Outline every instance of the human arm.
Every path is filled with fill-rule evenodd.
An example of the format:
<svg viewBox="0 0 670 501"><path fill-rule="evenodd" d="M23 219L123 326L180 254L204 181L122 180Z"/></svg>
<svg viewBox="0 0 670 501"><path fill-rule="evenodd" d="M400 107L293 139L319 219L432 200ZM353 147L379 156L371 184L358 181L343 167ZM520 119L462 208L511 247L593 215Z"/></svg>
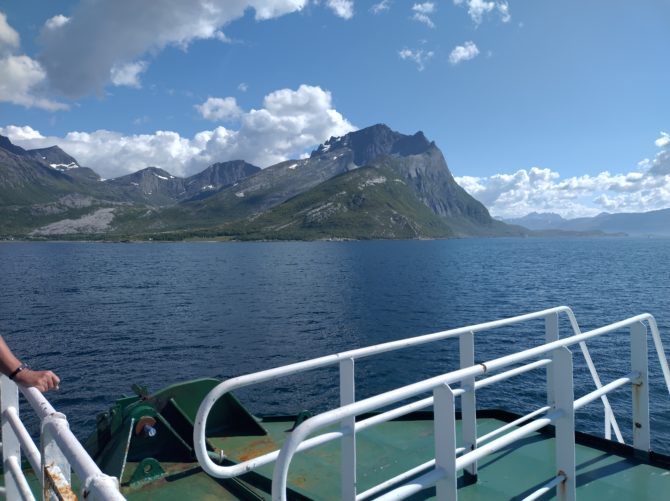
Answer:
<svg viewBox="0 0 670 501"><path fill-rule="evenodd" d="M57 389L60 382L58 376L51 371L34 371L25 367L14 375L13 379L16 383L26 387L35 387L43 393L51 389ZM14 373L17 369L23 365L13 353L2 337L0 335L0 371L8 377Z"/></svg>

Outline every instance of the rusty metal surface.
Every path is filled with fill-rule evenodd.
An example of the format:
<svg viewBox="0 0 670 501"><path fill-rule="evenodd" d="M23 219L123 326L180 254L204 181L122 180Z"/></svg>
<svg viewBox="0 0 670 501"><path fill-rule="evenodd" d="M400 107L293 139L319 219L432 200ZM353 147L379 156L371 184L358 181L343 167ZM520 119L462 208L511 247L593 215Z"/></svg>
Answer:
<svg viewBox="0 0 670 501"><path fill-rule="evenodd" d="M67 481L59 467L52 463L51 463L44 466L44 476L46 481L44 485L44 499L49 499L52 492L61 501L77 501L78 498L68 481Z"/></svg>

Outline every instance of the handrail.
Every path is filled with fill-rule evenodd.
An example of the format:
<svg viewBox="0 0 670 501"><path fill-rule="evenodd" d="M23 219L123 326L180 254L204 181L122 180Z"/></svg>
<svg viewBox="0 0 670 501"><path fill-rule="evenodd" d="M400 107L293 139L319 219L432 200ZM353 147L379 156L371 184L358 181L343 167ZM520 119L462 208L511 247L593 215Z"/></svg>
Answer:
<svg viewBox="0 0 670 501"><path fill-rule="evenodd" d="M0 377L0 390L2 426L3 460L10 468L5 473L6 497L11 501L15 499L34 499L20 465L22 448L42 486L42 499L50 498L52 490L57 490L59 498L71 499L73 494L70 482L70 471L73 470L80 480L82 499L118 501L125 499L119 491L118 479L104 474L69 429L69 425L65 416L55 410L44 396L36 389L19 386L4 375ZM41 421L41 454L19 417L18 390L22 393Z"/></svg>
<svg viewBox="0 0 670 501"><path fill-rule="evenodd" d="M576 317L569 306L559 306L540 311L448 330L351 350L244 375L229 379L219 384L208 393L200 404L194 425L194 442L195 450L200 466L209 474L218 478L231 478L254 469L262 464L266 464L271 453L230 466L217 465L212 461L207 452L205 434L207 418L215 403L226 394L244 387L262 383L277 378L338 364L345 360L354 360L461 336L465 334L484 331L542 318L547 318L551 315L566 314L575 336L581 333ZM612 422L619 441L623 441L606 396L604 394L602 398L606 414L606 423ZM597 388L602 386L585 344L580 346Z"/></svg>
<svg viewBox="0 0 670 501"><path fill-rule="evenodd" d="M604 334L647 321L655 338L655 345L663 348L655 321L650 314L643 314L590 331L552 342L517 353L501 357L463 369L458 370L392 390L383 394L370 397L351 404L330 410L308 419L295 428L289 436L280 451L274 471L272 485L272 495L274 500L285 500L289 464L299 444L309 435L322 428L339 422L346 418L365 413L432 390L438 387L451 384L517 363L586 341ZM541 428L556 418L547 416L534 422L545 420L547 423L534 425ZM663 351L659 351L658 355L662 366L668 364ZM478 451L473 451L458 459L463 468L466 464L463 458ZM429 478L436 481L439 476L429 472ZM670 379L665 378L667 387L670 393Z"/></svg>
<svg viewBox="0 0 670 501"><path fill-rule="evenodd" d="M670 393L670 373L655 319L646 313L603 327L582 333L571 309L565 305L519 316L434 333L352 350L233 378L219 384L203 400L198 410L194 428L195 451L201 466L210 475L221 478L233 477L276 460L273 481L273 499L284 499L288 466L294 453L338 438L347 439L347 454L354 459L354 472L342 472L355 482L355 434L362 429L434 404L434 398L430 397L386 412L359 422L355 422L355 416L381 408L455 382L461 382L461 388L449 391L452 397L468 395L474 414L474 389L550 363L552 358L530 363L474 383L475 377L536 357L553 353L568 346L579 345L597 389L576 402L570 399L570 407L573 413L577 402L580 407L600 398L605 408L606 437L609 438L610 428L614 429L619 441L623 441L607 398L608 392L632 381L633 376L638 377L638 372L603 386L591 359L586 343L589 339L629 326L632 332L645 322L649 325L666 384ZM205 444L205 430L208 415L216 401L230 391L276 378L337 364L340 365L341 389L341 406L308 419L294 429L282 449L230 466L215 465L209 458ZM353 362L357 359L456 337L461 338L461 369L444 374L356 402L352 393L345 398L342 392L353 391ZM463 358L463 352L472 341L474 333L543 317L546 322L546 343L519 353L504 356L482 364L466 363L469 355ZM574 334L564 339L558 339L558 314L566 314ZM341 429L305 439L319 429L338 423L342 424ZM353 489L346 492L346 497L360 499ZM565 420L566 412L554 413L556 419ZM635 435L635 444L643 443L646 438ZM556 325L552 332L549 325L552 318ZM481 440L475 436L472 445L479 444ZM427 473L429 478L437 478L434 473ZM572 364L570 360L570 378L572 378ZM462 457L458 463L464 465Z"/></svg>

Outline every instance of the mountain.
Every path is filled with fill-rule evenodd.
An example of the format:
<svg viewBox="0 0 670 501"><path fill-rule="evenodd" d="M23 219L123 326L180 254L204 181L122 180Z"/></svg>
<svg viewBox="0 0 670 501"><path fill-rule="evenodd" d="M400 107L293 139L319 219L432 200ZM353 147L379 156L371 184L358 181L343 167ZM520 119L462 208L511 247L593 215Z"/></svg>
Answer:
<svg viewBox="0 0 670 501"><path fill-rule="evenodd" d="M75 169L80 167L76 160L57 146L54 146L46 148L29 150L25 152L25 155L29 156L42 161L55 169L63 171L67 171L71 169Z"/></svg>
<svg viewBox="0 0 670 501"><path fill-rule="evenodd" d="M0 149L13 154L21 156L25 154L26 150L12 143L11 142L8 137L0 135Z"/></svg>
<svg viewBox="0 0 670 501"><path fill-rule="evenodd" d="M168 209L147 220L147 229L151 231L171 231L197 227L213 226L252 218L316 187L337 176L366 166L390 168L413 192L415 197L437 216L444 218L454 227L453 234L462 236L507 234L511 229L491 218L486 208L463 190L455 181L439 148L420 132L410 136L393 131L385 125L380 124L339 137L333 137L313 151L309 158L282 162L262 170L203 200L191 200ZM516 229L516 234L521 234L522 230Z"/></svg>
<svg viewBox="0 0 670 501"><path fill-rule="evenodd" d="M17 215L12 225L0 224L0 234L65 235L97 234L106 238L182 238L195 233L240 238L411 238L464 236L521 235L525 230L492 219L485 207L466 192L456 183L439 148L421 132L405 136L381 124L330 139L313 151L308 158L285 161L262 170L241 160L213 164L203 171L188 178L180 178L158 167L150 167L115 179L103 180L57 147L24 151L7 140L2 142L0 166L14 176L25 177L31 169L39 173L23 185L49 195L46 199L28 196L6 201ZM0 190L10 185L0 177ZM58 183L44 181L55 178Z"/></svg>
<svg viewBox="0 0 670 501"><path fill-rule="evenodd" d="M152 206L161 207L171 206L186 200L198 200L206 198L226 187L230 186L262 169L240 160L239 160L213 164L203 171L188 178L177 177L164 170L157 167L149 167L127 175L104 181L107 185L123 190L126 198L136 202L141 202Z"/></svg>
<svg viewBox="0 0 670 501"><path fill-rule="evenodd" d="M229 221L245 217L269 209L338 175L372 163L384 156L398 156L425 152L431 145L420 132L415 137L403 135L393 131L385 125L379 124L339 137L333 137L313 151L309 158L300 160L291 160L271 166L241 181L237 184L185 209L195 217L202 216L209 218L213 216Z"/></svg>
<svg viewBox="0 0 670 501"><path fill-rule="evenodd" d="M0 235L92 233L108 233L121 225L153 210L176 204L190 198L205 197L261 169L242 161L223 162L212 165L200 173L185 179L177 177L157 167L150 167L117 179L104 180L92 169L80 166L77 160L56 146L31 150L27 150L12 144L8 138L0 135Z"/></svg>
<svg viewBox="0 0 670 501"><path fill-rule="evenodd" d="M363 167L339 175L262 213L218 227L196 231L179 231L166 233L168 239L195 236L211 238L228 237L245 240L276 240L351 239L378 239L452 237L456 235L443 218L436 215L416 198L412 190L399 178L397 173L387 168Z"/></svg>
<svg viewBox="0 0 670 501"><path fill-rule="evenodd" d="M566 220L558 214L554 213L543 213L533 212L519 218L505 218L503 221L510 224L519 225L532 230L537 230L560 229L561 225L564 224Z"/></svg>
<svg viewBox="0 0 670 501"><path fill-rule="evenodd" d="M505 220L505 222L522 226L534 230L558 230L576 232L624 233L633 236L670 236L670 209L658 210L640 213L619 213L615 214L603 213L593 217L586 217L571 219L565 219L556 214L547 213L541 214L533 213L522 218Z"/></svg>
<svg viewBox="0 0 670 501"><path fill-rule="evenodd" d="M46 162L30 152L14 146L5 138L0 136L0 206L33 204L53 201L64 195L79 191L86 191L79 181L55 168L50 167Z"/></svg>
<svg viewBox="0 0 670 501"><path fill-rule="evenodd" d="M184 183L184 179L176 177L164 170L157 167L149 167L127 175L104 181L107 185L123 191L128 199L134 201L143 202L147 204L160 206L165 205L173 205L185 192Z"/></svg>
<svg viewBox="0 0 670 501"><path fill-rule="evenodd" d="M494 229L502 234L507 229L509 235L519 235L516 230L506 225L494 222L490 228L480 230L464 221L441 216L432 211L416 194L415 189L401 178L398 171L388 164L383 166L367 166L341 174L257 216L224 227L218 234L232 236L243 239L361 239L392 239L443 238L460 236L466 234L491 234Z"/></svg>
<svg viewBox="0 0 670 501"><path fill-rule="evenodd" d="M241 160L222 162L213 164L201 172L188 178L185 182L186 195L185 198L190 199L200 199L208 197L223 188L233 185L239 181L261 171L259 167L253 165Z"/></svg>

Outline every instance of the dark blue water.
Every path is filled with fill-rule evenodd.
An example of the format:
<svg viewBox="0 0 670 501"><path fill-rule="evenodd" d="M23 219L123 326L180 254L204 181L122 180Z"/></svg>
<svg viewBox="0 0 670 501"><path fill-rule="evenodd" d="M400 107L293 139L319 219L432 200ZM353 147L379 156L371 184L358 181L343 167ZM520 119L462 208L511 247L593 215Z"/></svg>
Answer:
<svg viewBox="0 0 670 501"><path fill-rule="evenodd" d="M0 332L20 357L35 368L52 368L63 379L61 392L49 394L54 407L66 413L77 436L84 437L94 429L95 417L136 382L156 390L166 385L198 377L226 378L338 351L566 304L573 307L583 331L643 312L654 314L670 349L670 240L616 239L481 239L432 241L210 244L204 243L147 244L30 243L0 245ZM357 394L358 398L456 368L457 345L446 342L357 363ZM322 370L242 393L243 402L257 413L294 413L303 409L323 410L337 401L337 372ZM497 406L525 413L543 402L544 380L539 373L477 393L480 407ZM477 358L481 362L543 341L542 320L524 326L493 331L477 338ZM592 343L592 354L605 382L628 371L628 333L622 332ZM657 361L651 356L654 445L670 452L670 399L663 385ZM582 430L602 432L602 411L595 403L579 414L579 425ZM623 418L630 406L629 388L614 394L613 403L628 437L631 420ZM577 397L594 388L579 353L575 350Z"/></svg>

